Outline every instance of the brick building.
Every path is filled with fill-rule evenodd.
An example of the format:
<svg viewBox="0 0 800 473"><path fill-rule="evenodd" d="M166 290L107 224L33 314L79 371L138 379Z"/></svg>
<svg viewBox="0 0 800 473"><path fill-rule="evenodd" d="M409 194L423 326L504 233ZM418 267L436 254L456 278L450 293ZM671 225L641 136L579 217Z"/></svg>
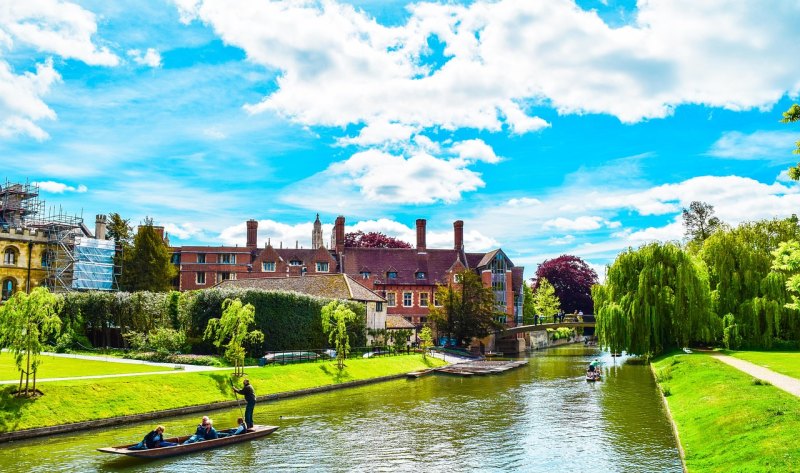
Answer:
<svg viewBox="0 0 800 473"><path fill-rule="evenodd" d="M516 266L500 248L485 253L465 252L463 241L463 220L454 222L453 247L445 249L426 248L426 219L416 220L416 246L412 248L358 248L345 246L345 218L340 216L336 219L329 249L323 246L321 224L317 214L312 235L312 249L274 247L268 242L263 249L257 246L257 221L247 221L247 238L245 246L186 246L173 248L173 262L179 266L179 290L207 288L226 280L283 277L298 277L317 274L344 273L386 299L388 316L400 316L417 326L426 323L430 306L438 304L434 297L437 285L452 284L457 273L465 269L477 272L487 287L492 287L498 304L506 314L504 322L511 327L522 321L522 301L523 267Z"/></svg>

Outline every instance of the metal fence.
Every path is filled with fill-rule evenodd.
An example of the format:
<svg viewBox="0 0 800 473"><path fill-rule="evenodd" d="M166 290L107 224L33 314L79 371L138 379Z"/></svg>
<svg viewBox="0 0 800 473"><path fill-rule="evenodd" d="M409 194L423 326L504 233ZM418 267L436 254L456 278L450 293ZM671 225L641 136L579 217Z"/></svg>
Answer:
<svg viewBox="0 0 800 473"><path fill-rule="evenodd" d="M283 365L297 363L320 362L337 359L337 354L335 350L331 349L308 349L306 350L299 350L267 352L264 356L258 359L259 366ZM411 347L407 346L403 349L398 350L393 347L381 346L372 346L368 347L355 347L351 348L347 358L352 359L404 355L412 353Z"/></svg>

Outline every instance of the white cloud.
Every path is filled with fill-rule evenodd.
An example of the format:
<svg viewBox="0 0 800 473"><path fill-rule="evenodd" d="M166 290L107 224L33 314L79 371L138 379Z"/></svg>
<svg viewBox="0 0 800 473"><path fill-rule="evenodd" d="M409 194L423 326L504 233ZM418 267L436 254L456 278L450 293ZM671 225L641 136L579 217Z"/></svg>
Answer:
<svg viewBox="0 0 800 473"><path fill-rule="evenodd" d="M89 189L84 185L80 185L76 187L70 186L66 184L58 182L52 181L40 181L32 183L38 186L40 190L47 192L61 194L68 192L85 193Z"/></svg>
<svg viewBox="0 0 800 473"><path fill-rule="evenodd" d="M171 238L174 237L181 240L185 240L191 238L201 237L205 234L202 229L198 227L193 223L189 222L185 223L165 223L163 224L165 231Z"/></svg>
<svg viewBox="0 0 800 473"><path fill-rule="evenodd" d="M17 44L31 46L41 52L79 60L91 65L115 66L119 63L118 57L109 51L107 47L99 47L91 40L97 29L94 14L73 3L55 0L4 1L0 9L0 45L6 50L12 50ZM16 135L26 135L38 140L48 139L48 134L36 123L41 120L55 120L56 114L42 99L50 92L50 87L61 79L50 58L36 65L35 72L29 70L18 75L7 61L3 59L4 50L0 50L0 137L10 137Z"/></svg>
<svg viewBox="0 0 800 473"><path fill-rule="evenodd" d="M496 156L494 150L481 139L473 139L469 140L461 141L452 145L451 149L463 160L470 161L472 160L481 161L494 164L499 162L500 158Z"/></svg>
<svg viewBox="0 0 800 473"><path fill-rule="evenodd" d="M601 228L603 219L601 217L593 216L581 216L574 219L569 219L561 217L543 222L545 228L554 228L560 230L578 231L593 230Z"/></svg>
<svg viewBox="0 0 800 473"><path fill-rule="evenodd" d="M162 64L161 54L153 48L148 48L143 55L140 49L132 49L127 51L128 56L132 58L135 63L153 68L159 68Z"/></svg>
<svg viewBox="0 0 800 473"><path fill-rule="evenodd" d="M724 133L712 146L708 154L715 157L742 160L770 160L782 162L790 162L795 161L791 152L794 143L799 138L797 133L777 131L759 131L749 134L734 131Z"/></svg>
<svg viewBox="0 0 800 473"><path fill-rule="evenodd" d="M361 129L358 136L350 138L343 138L339 139L339 143L343 145L373 146L387 143L391 144L405 142L409 140L413 134L417 131L416 127L395 123L379 122L369 124Z"/></svg>

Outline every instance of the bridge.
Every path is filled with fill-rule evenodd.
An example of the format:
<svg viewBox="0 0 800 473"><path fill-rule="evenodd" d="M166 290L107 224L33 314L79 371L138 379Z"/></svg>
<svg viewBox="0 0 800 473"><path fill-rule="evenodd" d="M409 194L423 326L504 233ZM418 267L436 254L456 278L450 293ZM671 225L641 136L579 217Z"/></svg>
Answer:
<svg viewBox="0 0 800 473"><path fill-rule="evenodd" d="M503 336L526 332L543 331L550 329L555 329L563 327L574 328L584 328L595 327L596 323L593 321L565 321L564 322L546 323L542 323L534 325L525 325L508 328L495 332L498 335Z"/></svg>

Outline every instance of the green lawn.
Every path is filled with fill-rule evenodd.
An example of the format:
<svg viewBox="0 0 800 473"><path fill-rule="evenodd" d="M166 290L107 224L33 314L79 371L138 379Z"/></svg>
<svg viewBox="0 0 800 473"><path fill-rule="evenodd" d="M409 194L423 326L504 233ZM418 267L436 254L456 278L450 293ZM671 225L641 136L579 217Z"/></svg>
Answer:
<svg viewBox="0 0 800 473"><path fill-rule="evenodd" d="M195 373L180 372L173 374L150 375L92 380L74 380L46 383L39 386L45 395L35 399L20 399L10 396L14 387L6 386L0 392L0 431L9 431L127 415L222 401L234 399L229 382L233 370ZM441 366L445 362L429 357L424 361L420 354L377 358L348 360L344 372L338 373L334 362L300 364L259 368L248 368L246 372L258 395L263 395L404 373L432 366Z"/></svg>
<svg viewBox="0 0 800 473"><path fill-rule="evenodd" d="M770 369L779 373L795 378L800 379L800 352L794 351L789 352L785 351L725 351L726 354L730 355Z"/></svg>
<svg viewBox="0 0 800 473"><path fill-rule="evenodd" d="M704 354L673 354L657 358L653 363L661 387L670 393L667 398L673 418L677 425L689 472L800 472L800 450L797 445L797 433L800 429L800 403L797 398L772 386L754 382L754 378Z"/></svg>
<svg viewBox="0 0 800 473"><path fill-rule="evenodd" d="M169 368L135 364L95 361L48 356L43 355L37 374L38 379L115 374L150 372L170 370ZM4 350L0 355L0 380L19 380L19 372L16 367L13 354Z"/></svg>

